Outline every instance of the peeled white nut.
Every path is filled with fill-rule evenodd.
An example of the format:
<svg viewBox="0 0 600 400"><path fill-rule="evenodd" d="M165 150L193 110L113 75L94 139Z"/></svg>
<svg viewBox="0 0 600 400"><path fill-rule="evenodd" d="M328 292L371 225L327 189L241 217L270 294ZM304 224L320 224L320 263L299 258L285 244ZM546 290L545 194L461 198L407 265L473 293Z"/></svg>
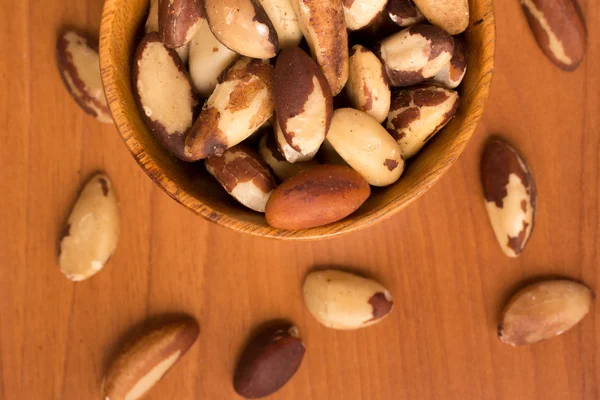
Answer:
<svg viewBox="0 0 600 400"><path fill-rule="evenodd" d="M503 252L510 257L517 257L524 249L533 231L537 194L532 174L524 161L514 148L503 141L495 139L488 142L482 156L481 165L481 176L486 208L493 230Z"/></svg>
<svg viewBox="0 0 600 400"><path fill-rule="evenodd" d="M426 19L415 5L413 0L389 0L387 7L387 11L392 21L394 21L399 27L408 27L422 22Z"/></svg>
<svg viewBox="0 0 600 400"><path fill-rule="evenodd" d="M389 112L391 95L390 88L384 75L382 63L374 54L365 47L361 45L356 45L352 48L349 60L349 78L345 88L353 107L368 114L381 123L386 119Z"/></svg>
<svg viewBox="0 0 600 400"><path fill-rule="evenodd" d="M258 212L264 212L268 200L276 186L275 180L267 165L264 164L257 153L250 147L244 144L240 144L225 151L222 156L217 156L206 159L205 164L207 171L217 179L217 180L229 194L246 207Z"/></svg>
<svg viewBox="0 0 600 400"><path fill-rule="evenodd" d="M183 64L175 51L164 46L157 32L153 32L146 35L140 43L134 57L133 68L134 96L146 123L156 139L172 154L185 161L191 161L184 151L186 133L192 125L194 110L198 102Z"/></svg>
<svg viewBox="0 0 600 400"><path fill-rule="evenodd" d="M454 47L454 40L449 34L438 28L428 25L416 25L401 31L381 41L375 48L375 52L382 61L391 86L401 87L414 85L434 76L444 68L451 60Z"/></svg>
<svg viewBox="0 0 600 400"><path fill-rule="evenodd" d="M426 143L430 139L454 117L459 105L459 97L457 92L435 85L426 85L414 88L394 91L392 95L392 102L386 126L388 130L397 141L402 151L402 156L406 160L414 156Z"/></svg>
<svg viewBox="0 0 600 400"><path fill-rule="evenodd" d="M208 23L204 22L200 27L190 43L189 58L189 71L191 79L200 96L204 98L208 97L216 87L218 78L223 71L238 57L238 54L229 49L216 39L209 28Z"/></svg>
<svg viewBox="0 0 600 400"><path fill-rule="evenodd" d="M58 38L56 46L57 65L64 84L71 95L80 107L87 113L104 123L109 123L113 122L106 100L101 80L98 50L97 44L76 32L71 30L65 30Z"/></svg>
<svg viewBox="0 0 600 400"><path fill-rule="evenodd" d="M305 304L313 316L323 325L330 328L344 330L349 330L361 328L377 323L387 316L392 309L393 303L391 295L387 289L375 281L352 274L335 270L312 271L306 278L303 289Z"/></svg>
<svg viewBox="0 0 600 400"><path fill-rule="evenodd" d="M96 174L83 188L73 208L65 226L60 241L59 265L62 273L69 279L73 281L80 281L90 277L101 270L115 251L119 237L120 229L119 207L115 193L109 178L103 174Z"/></svg>
<svg viewBox="0 0 600 400"><path fill-rule="evenodd" d="M222 155L225 150L241 142L257 130L272 116L274 109L273 78L273 68L267 60L252 59L244 57L234 63L226 72L205 104L199 116L190 129L186 138L185 152L188 157L195 160Z"/></svg>
<svg viewBox="0 0 600 400"><path fill-rule="evenodd" d="M342 0L315 1L307 0L290 0L296 13L303 34L307 41L313 56L321 68L329 84L333 96L339 94L345 85L348 78L348 36L344 19Z"/></svg>
<svg viewBox="0 0 600 400"><path fill-rule="evenodd" d="M281 181L291 178L300 172L320 164L315 159L304 162L292 163L288 162L281 154L275 141L273 134L269 133L265 133L262 137L259 143L259 152L263 160L271 169L277 178Z"/></svg>
<svg viewBox="0 0 600 400"><path fill-rule="evenodd" d="M463 36L456 36L454 39L455 43L453 55L449 63L439 72L432 78L432 81L440 84L448 88L453 89L460 85L466 73L467 67L467 49L466 42Z"/></svg>
<svg viewBox="0 0 600 400"><path fill-rule="evenodd" d="M385 8L388 0L343 0L343 6L345 22L348 29L353 30L357 30L365 27L371 24L376 18Z"/></svg>
<svg viewBox="0 0 600 400"><path fill-rule="evenodd" d="M401 155L401 150L398 144L382 126L374 119L365 113L351 108L344 108L335 110L329 132L326 139L342 158L372 186L387 186L397 181L404 169L404 161Z"/></svg>
<svg viewBox="0 0 600 400"><path fill-rule="evenodd" d="M203 0L158 0L158 26L160 35L163 42L168 48L179 48L189 43L204 19Z"/></svg>
<svg viewBox="0 0 600 400"><path fill-rule="evenodd" d="M276 140L285 158L291 163L305 161L312 159L318 150L328 131L331 120L333 105L332 95L327 81L319 68L310 57L299 48L284 49L278 57L274 74L275 113L276 121L275 128Z"/></svg>
<svg viewBox="0 0 600 400"><path fill-rule="evenodd" d="M501 341L513 346L528 345L560 335L570 329L582 320L589 311L593 297L592 291L585 285L569 280L549 280L531 284L514 294L504 308L502 317L498 327L498 336Z"/></svg>
<svg viewBox="0 0 600 400"><path fill-rule="evenodd" d="M452 35L456 35L462 32L468 27L469 19L469 4L468 0L413 0L418 8L430 23L444 30Z"/></svg>
<svg viewBox="0 0 600 400"><path fill-rule="evenodd" d="M270 19L258 0L204 0L207 19L211 30L216 38L231 50L242 55L253 58L272 58L277 54L279 47L277 33Z"/></svg>
<svg viewBox="0 0 600 400"><path fill-rule="evenodd" d="M280 50L283 49L298 46L298 45L302 39L302 32L290 0L258 0L264 9L273 25L277 33Z"/></svg>

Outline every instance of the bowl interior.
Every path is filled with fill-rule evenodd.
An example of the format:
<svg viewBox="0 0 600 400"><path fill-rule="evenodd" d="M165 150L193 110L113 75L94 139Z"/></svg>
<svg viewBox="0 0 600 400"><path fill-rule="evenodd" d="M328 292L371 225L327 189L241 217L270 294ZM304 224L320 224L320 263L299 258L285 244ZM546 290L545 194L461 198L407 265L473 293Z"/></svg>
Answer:
<svg viewBox="0 0 600 400"><path fill-rule="evenodd" d="M252 212L239 204L223 190L220 186L205 170L202 162L192 163L183 162L170 155L153 137L145 125L134 100L131 82L131 69L132 55L141 36L150 0L106 0L102 20L100 38L100 58L102 78L108 102L116 125L124 141L139 164L158 185L173 198L196 213L211 221L236 230L262 236L289 239L311 239L342 234L368 226L401 210L429 189L447 170L462 152L471 137L482 114L487 99L493 71L495 44L495 30L492 0L470 0L470 24L465 34L469 51L467 72L460 89L461 104L455 118L428 143L414 159L410 161L404 173L398 182L386 188L373 188L371 196L359 210L344 220L323 227L294 231L280 230L267 225L263 214Z"/></svg>

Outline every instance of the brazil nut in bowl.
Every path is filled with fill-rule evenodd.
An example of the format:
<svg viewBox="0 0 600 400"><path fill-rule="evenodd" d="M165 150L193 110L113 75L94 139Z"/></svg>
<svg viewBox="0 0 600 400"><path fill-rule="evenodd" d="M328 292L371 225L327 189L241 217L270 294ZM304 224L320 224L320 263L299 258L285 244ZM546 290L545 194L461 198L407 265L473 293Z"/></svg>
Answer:
<svg viewBox="0 0 600 400"><path fill-rule="evenodd" d="M106 0L101 24L100 55L102 78L111 113L125 144L144 171L172 198L207 220L253 235L285 239L314 239L342 234L366 227L396 213L426 192L458 158L475 130L487 99L494 65L495 29L492 0L449 0L441 3L433 0L363 0L368 14L354 8L361 0L343 5L341 1L313 2L302 0L151 0L141 0ZM322 19L312 17L328 14L325 27Z"/></svg>

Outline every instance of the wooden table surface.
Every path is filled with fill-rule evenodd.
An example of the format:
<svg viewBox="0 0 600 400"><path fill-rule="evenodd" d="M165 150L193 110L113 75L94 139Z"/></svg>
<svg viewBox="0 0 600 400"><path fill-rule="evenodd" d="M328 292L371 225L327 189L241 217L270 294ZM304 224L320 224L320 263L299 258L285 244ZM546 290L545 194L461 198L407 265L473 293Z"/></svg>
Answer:
<svg viewBox="0 0 600 400"><path fill-rule="evenodd" d="M80 111L65 90L55 67L54 48L57 29L65 24L98 29L103 0L1 1L0 6L0 169L2 173L0 219L0 400L101 399L99 389L108 353L130 327L146 318L172 312L187 312L197 317L202 331L195 346L152 391L147 399L238 399L230 384L236 359L249 331L266 320L285 317L298 325L308 350L297 376L271 399L299 400L554 399L596 399L600 397L600 307L595 307L580 325L559 338L525 348L512 348L497 341L496 326L501 306L511 292L526 281L549 275L580 279L596 290L600 221L600 43L600 8L595 0L582 0L591 42L585 62L575 73L564 73L545 59L529 32L517 0L497 1L497 54L495 78L484 119L462 157L434 188L409 208L377 226L343 237L319 242L294 243L261 239L232 232L196 217L159 190L134 162L113 126L100 124ZM508 259L500 251L487 220L478 177L479 156L486 138L494 133L507 138L521 150L533 170L539 191L536 227L526 251L518 260ZM66 280L57 267L57 237L80 185L97 170L105 170L112 178L121 203L122 234L116 254L100 274L79 284ZM331 331L318 324L304 307L301 294L302 277L313 268L333 265L355 269L381 280L395 296L396 308L388 319L374 327L352 332Z"/></svg>

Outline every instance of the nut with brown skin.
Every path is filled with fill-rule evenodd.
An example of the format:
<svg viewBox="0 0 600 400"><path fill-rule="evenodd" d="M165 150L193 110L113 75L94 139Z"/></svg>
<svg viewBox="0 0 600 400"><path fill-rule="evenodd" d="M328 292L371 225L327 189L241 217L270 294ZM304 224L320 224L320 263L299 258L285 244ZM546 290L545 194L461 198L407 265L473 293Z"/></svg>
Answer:
<svg viewBox="0 0 600 400"><path fill-rule="evenodd" d="M341 157L370 184L374 186L387 186L397 181L404 169L404 163L399 145L377 121L365 113L351 108L344 108L335 110L327 140Z"/></svg>
<svg viewBox="0 0 600 400"><path fill-rule="evenodd" d="M252 58L273 58L279 50L279 45L277 33L270 19L258 0L205 0L206 17L209 23L210 29L218 40L234 52Z"/></svg>
<svg viewBox="0 0 600 400"><path fill-rule="evenodd" d="M394 21L399 27L408 27L425 21L425 18L416 6L412 0L389 0L386 9L392 21Z"/></svg>
<svg viewBox="0 0 600 400"><path fill-rule="evenodd" d="M351 30L358 30L370 25L385 8L388 0L343 0L343 8L346 27Z"/></svg>
<svg viewBox="0 0 600 400"><path fill-rule="evenodd" d="M218 78L224 70L234 62L238 56L238 54L230 50L216 39L210 30L208 23L204 22L200 27L190 42L189 69L190 76L195 88L201 97L205 98L210 96L217 84Z"/></svg>
<svg viewBox="0 0 600 400"><path fill-rule="evenodd" d="M233 383L235 391L241 396L251 399L264 397L279 391L295 374L301 365L305 352L305 346L300 338L298 328L287 324L277 324L261 330L247 345L236 367Z"/></svg>
<svg viewBox="0 0 600 400"><path fill-rule="evenodd" d="M270 226L282 229L304 229L324 225L341 220L354 212L366 201L370 194L370 188L367 182L357 173L348 167L336 165L320 165L304 171L285 181L274 191L267 204L266 211L266 219Z"/></svg>
<svg viewBox="0 0 600 400"><path fill-rule="evenodd" d="M159 32L158 19L158 6L159 0L151 0L150 5L149 12L145 26L145 33L147 34L153 32ZM184 65L187 63L189 54L189 43L175 49Z"/></svg>
<svg viewBox="0 0 600 400"><path fill-rule="evenodd" d="M493 230L503 252L510 257L517 257L524 249L533 231L537 196L535 184L531 173L527 165L515 149L505 142L498 139L492 139L487 143L481 159L481 176L486 208Z"/></svg>
<svg viewBox="0 0 600 400"><path fill-rule="evenodd" d="M101 80L100 68L97 42L92 41L73 30L65 30L59 35L56 45L56 57L58 69L65 86L78 105L87 113L93 116L100 122L109 123L113 122L106 100Z"/></svg>
<svg viewBox="0 0 600 400"><path fill-rule="evenodd" d="M224 74L204 106L200 114L187 134L185 152L188 157L195 160L222 155L223 151L241 142L257 130L272 116L274 109L273 78L273 68L266 60L252 59L244 57L235 62Z"/></svg>
<svg viewBox="0 0 600 400"><path fill-rule="evenodd" d="M186 72L185 68L175 50L165 47L157 33L153 32L146 35L139 44L134 57L133 66L134 96L147 126L155 137L167 150L178 158L187 161L193 160L184 153L185 139L186 135L193 122L194 110L197 105L198 101Z"/></svg>
<svg viewBox="0 0 600 400"><path fill-rule="evenodd" d="M318 165L320 164L314 159L306 162L291 163L286 160L280 152L277 146L273 133L267 132L262 137L259 144L259 152L263 160L271 169L277 178L281 181L288 179L296 175L300 172Z"/></svg>
<svg viewBox="0 0 600 400"><path fill-rule="evenodd" d="M309 311L320 323L329 328L344 330L358 329L372 325L380 321L388 315L394 306L391 295L387 289L377 282L349 273L336 270L323 270L309 273L306 278L303 286L304 300Z"/></svg>
<svg viewBox="0 0 600 400"><path fill-rule="evenodd" d="M467 67L467 47L465 39L463 35L455 36L454 38L455 45L452 57L449 63L439 72L432 78L433 82L438 83L450 89L453 89L459 86L466 73Z"/></svg>
<svg viewBox="0 0 600 400"><path fill-rule="evenodd" d="M454 48L454 38L442 30L433 26L425 25L416 25L388 37L380 42L376 47L374 52L382 61L391 86L400 87L415 85L434 76L444 68L451 60Z"/></svg>
<svg viewBox="0 0 600 400"><path fill-rule="evenodd" d="M267 165L265 165L256 152L250 147L245 144L240 144L225 151L223 155L219 157L211 157L205 160L205 164L207 171L214 176L227 192L239 202L245 206L257 212L264 212L266 204L276 186L275 180Z"/></svg>
<svg viewBox="0 0 600 400"><path fill-rule="evenodd" d="M589 311L592 300L593 294L587 286L570 280L547 280L530 285L520 290L514 294L504 308L498 330L498 336L501 341L513 346L527 345L552 338L565 332L580 322Z"/></svg>
<svg viewBox="0 0 600 400"><path fill-rule="evenodd" d="M303 34L307 41L313 56L319 65L329 84L333 96L339 94L345 85L348 78L348 36L344 19L342 0L315 1L309 0L290 0L296 13Z"/></svg>
<svg viewBox="0 0 600 400"><path fill-rule="evenodd" d="M456 35L463 32L468 26L469 22L469 4L468 0L413 0L420 11L431 24L440 28L452 35Z"/></svg>
<svg viewBox="0 0 600 400"><path fill-rule="evenodd" d="M62 273L69 279L73 281L80 281L88 278L100 271L108 261L114 252L118 242L120 231L119 205L110 179L105 174L97 174L84 186L71 212L63 231L60 243L59 265Z"/></svg>
<svg viewBox="0 0 600 400"><path fill-rule="evenodd" d="M533 34L542 50L554 64L567 71L573 71L578 67L585 55L587 44L587 30L584 18L575 0L521 0L521 4Z"/></svg>
<svg viewBox="0 0 600 400"><path fill-rule="evenodd" d="M386 127L400 146L403 158L408 159L414 156L425 144L429 140L453 118L458 108L460 99L457 92L435 85L425 85L412 88L392 91L392 101Z"/></svg>
<svg viewBox="0 0 600 400"><path fill-rule="evenodd" d="M283 49L298 46L302 39L303 38L297 16L296 16L290 0L258 0L261 4L273 25L276 30L280 49Z"/></svg>
<svg viewBox="0 0 600 400"><path fill-rule="evenodd" d="M151 389L190 348L196 340L199 333L198 323L193 318L186 318L179 321L167 324L148 332L124 348L114 360L106 372L102 384L103 397L107 400L136 400L141 398Z"/></svg>
<svg viewBox="0 0 600 400"><path fill-rule="evenodd" d="M276 140L283 155L291 163L311 160L318 150L328 131L331 121L333 101L329 86L324 76L319 68L311 58L299 48L290 48L282 51L277 60L274 75L275 115L277 120L275 125L276 133Z"/></svg>
<svg viewBox="0 0 600 400"><path fill-rule="evenodd" d="M203 0L158 0L158 24L160 36L165 46L175 49L186 45L192 38L204 19Z"/></svg>
<svg viewBox="0 0 600 400"><path fill-rule="evenodd" d="M391 94L388 82L384 75L382 63L374 54L365 47L361 45L356 45L352 48L349 63L349 77L346 87L346 91L351 102L354 108L363 111L374 118L380 123L384 121L389 113Z"/></svg>

